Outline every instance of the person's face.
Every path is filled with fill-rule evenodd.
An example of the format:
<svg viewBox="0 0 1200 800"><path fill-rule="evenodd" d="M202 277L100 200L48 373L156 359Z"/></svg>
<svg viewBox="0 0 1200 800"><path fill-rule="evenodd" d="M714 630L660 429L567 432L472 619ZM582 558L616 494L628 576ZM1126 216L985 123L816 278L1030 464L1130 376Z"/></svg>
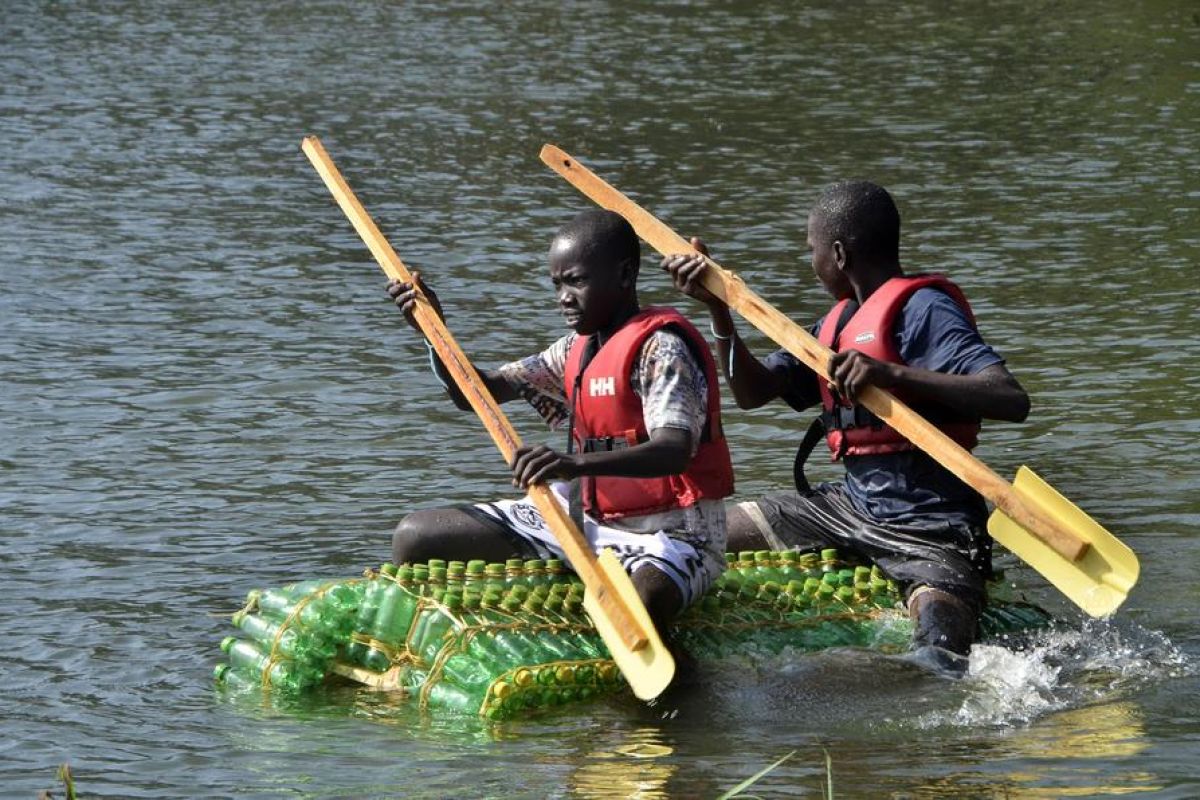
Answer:
<svg viewBox="0 0 1200 800"><path fill-rule="evenodd" d="M568 326L581 335L590 335L607 328L625 301L628 288L628 276L622 266L603 262L595 258L584 260L574 240L556 238L552 244L549 257L550 273L558 304Z"/></svg>
<svg viewBox="0 0 1200 800"><path fill-rule="evenodd" d="M853 290L843 270L844 264L844 249L841 242L832 242L825 233L818 214L814 212L809 216L807 228L807 247L811 254L813 272L821 284L830 295L839 300L852 296Z"/></svg>

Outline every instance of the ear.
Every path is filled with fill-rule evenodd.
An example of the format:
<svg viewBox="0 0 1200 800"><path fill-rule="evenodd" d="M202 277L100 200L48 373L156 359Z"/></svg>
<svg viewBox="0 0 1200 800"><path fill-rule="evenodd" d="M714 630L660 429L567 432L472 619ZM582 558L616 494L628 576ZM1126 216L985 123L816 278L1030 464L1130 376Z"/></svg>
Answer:
<svg viewBox="0 0 1200 800"><path fill-rule="evenodd" d="M849 254L841 240L835 240L832 244L832 251L835 264L839 271L845 271L848 265L849 259Z"/></svg>

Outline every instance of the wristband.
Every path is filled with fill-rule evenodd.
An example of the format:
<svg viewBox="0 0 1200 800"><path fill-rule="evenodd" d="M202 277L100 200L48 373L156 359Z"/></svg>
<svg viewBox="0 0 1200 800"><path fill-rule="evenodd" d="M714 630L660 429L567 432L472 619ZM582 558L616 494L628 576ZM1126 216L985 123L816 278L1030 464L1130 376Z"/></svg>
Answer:
<svg viewBox="0 0 1200 800"><path fill-rule="evenodd" d="M429 353L429 361L431 370L436 380L444 389L449 390L449 386L437 371L437 358L435 350L431 343L426 338L424 341Z"/></svg>
<svg viewBox="0 0 1200 800"><path fill-rule="evenodd" d="M731 341L736 335L736 329L732 330L729 335L721 335L716 332L714 323L710 320L710 330L714 338L720 341Z"/></svg>

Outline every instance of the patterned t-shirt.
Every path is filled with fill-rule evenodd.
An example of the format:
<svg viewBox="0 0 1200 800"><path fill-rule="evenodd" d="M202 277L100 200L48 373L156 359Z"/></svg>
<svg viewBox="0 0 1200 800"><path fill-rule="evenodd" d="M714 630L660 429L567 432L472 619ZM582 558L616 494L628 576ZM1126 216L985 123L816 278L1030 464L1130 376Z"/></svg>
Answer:
<svg viewBox="0 0 1200 800"><path fill-rule="evenodd" d="M691 432L694 454L698 446L707 415L707 383L703 370L681 336L671 331L659 329L648 336L635 360L630 379L634 391L642 401L645 424L648 433L660 428L675 428ZM512 388L538 412L552 429L560 429L570 416L565 395L565 368L568 354L577 337L574 332L559 339L542 352L502 366L498 371Z"/></svg>
<svg viewBox="0 0 1200 800"><path fill-rule="evenodd" d="M685 429L691 433L693 456L698 448L707 415L707 382L703 368L680 335L667 329L658 329L646 338L631 370L630 381L634 391L642 401L645 426L648 432L663 428ZM578 335L570 332L542 352L502 366L498 371L518 395L530 403L552 429L560 429L570 417L565 394L565 368L568 354ZM725 518L722 500L703 499L690 508L678 509L637 517L625 517L605 524L637 533L661 531L687 542L700 551L723 552L725 544Z"/></svg>

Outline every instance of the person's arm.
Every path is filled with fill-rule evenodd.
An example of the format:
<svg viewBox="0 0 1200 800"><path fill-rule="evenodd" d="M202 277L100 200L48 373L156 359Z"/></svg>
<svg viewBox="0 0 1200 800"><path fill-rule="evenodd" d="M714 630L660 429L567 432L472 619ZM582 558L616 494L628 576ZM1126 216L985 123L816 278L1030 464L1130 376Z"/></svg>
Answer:
<svg viewBox="0 0 1200 800"><path fill-rule="evenodd" d="M901 391L914 400L928 400L972 417L1021 422L1027 417L1030 407L1029 397L1016 379L1007 369L1000 355L985 343L975 326L950 296L936 289L928 288L917 291L901 311L896 324L896 344L904 365L883 363L852 350L834 354L830 366L833 386L853 404L865 386L874 385L884 389Z"/></svg>
<svg viewBox="0 0 1200 800"><path fill-rule="evenodd" d="M748 410L760 407L782 395L785 390L782 376L765 365L753 354L737 334L728 306L702 285L701 278L708 266L702 257L693 253L668 256L661 261L662 268L669 273L677 289L686 295L703 303L708 307L711 320L711 331L717 343L718 359L721 370L739 408ZM707 249L699 239L693 237L692 245L707 255Z"/></svg>
<svg viewBox="0 0 1200 800"><path fill-rule="evenodd" d="M387 292L395 304L401 311L411 327L424 335L416 321L413 312L415 308L418 291L424 294L440 318L444 319L444 313L436 295L423 281L419 272L415 272L413 276L416 287L409 283L397 281L390 282L387 286ZM471 406L432 347L426 340L432 370L458 409L470 410ZM476 368L477 374L499 404L518 398L518 390L496 370L484 370Z"/></svg>
<svg viewBox="0 0 1200 800"><path fill-rule="evenodd" d="M552 479L570 480L582 476L657 477L682 473L691 459L692 439L689 431L676 428L659 428L650 432L648 441L619 450L569 454L559 452L545 445L525 446L518 450L512 465L514 487L527 488L530 484Z"/></svg>
<svg viewBox="0 0 1200 800"><path fill-rule="evenodd" d="M1030 399L1019 383L1003 364L993 364L973 374L963 375L948 374L910 366L881 362L852 349L835 354L830 362L834 388L852 404L857 403L858 396L869 384L891 391L900 390L910 397L931 400L969 416L1016 422L1025 421L1030 409Z"/></svg>

